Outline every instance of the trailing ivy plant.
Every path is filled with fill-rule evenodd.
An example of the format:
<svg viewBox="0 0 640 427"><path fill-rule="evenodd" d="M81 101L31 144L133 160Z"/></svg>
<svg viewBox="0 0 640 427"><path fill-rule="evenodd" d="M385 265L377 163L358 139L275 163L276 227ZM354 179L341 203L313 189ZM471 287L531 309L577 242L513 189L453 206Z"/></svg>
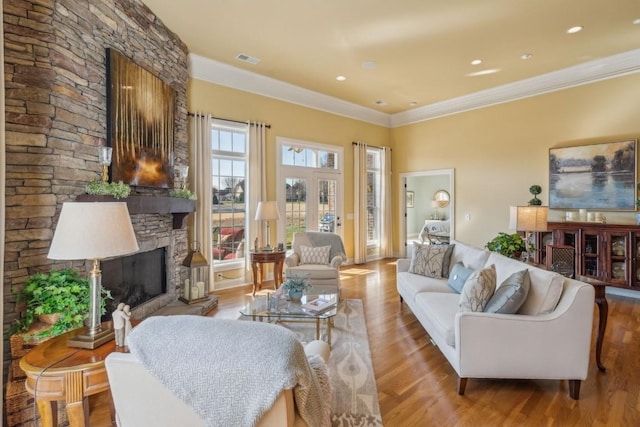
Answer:
<svg viewBox="0 0 640 427"><path fill-rule="evenodd" d="M28 278L24 285L23 291L17 294L17 300L26 304L25 316L14 324L12 332L27 331L32 324L36 321L39 315L60 313L59 320L49 328L34 334L34 338L40 338L58 335L73 329L83 326L84 319L89 316L90 296L90 289L89 280L81 277L77 271L72 269L67 269L44 273L37 273ZM106 312L105 298L111 299L110 291L102 288L100 311L101 315ZM25 339L31 338L25 335Z"/></svg>
<svg viewBox="0 0 640 427"><path fill-rule="evenodd" d="M174 189L169 192L169 196L171 197L182 198L190 200L197 200L197 196L188 189Z"/></svg>
<svg viewBox="0 0 640 427"><path fill-rule="evenodd" d="M108 195L112 196L117 199L127 198L131 191L129 185L125 184L121 181L117 183L113 182L109 183L99 180L95 180L90 182L86 186L85 190L88 194L95 195Z"/></svg>
<svg viewBox="0 0 640 427"><path fill-rule="evenodd" d="M511 234L499 232L497 236L485 245L490 251L497 252L508 257L518 259L521 253L526 250L526 244L524 239L517 233Z"/></svg>

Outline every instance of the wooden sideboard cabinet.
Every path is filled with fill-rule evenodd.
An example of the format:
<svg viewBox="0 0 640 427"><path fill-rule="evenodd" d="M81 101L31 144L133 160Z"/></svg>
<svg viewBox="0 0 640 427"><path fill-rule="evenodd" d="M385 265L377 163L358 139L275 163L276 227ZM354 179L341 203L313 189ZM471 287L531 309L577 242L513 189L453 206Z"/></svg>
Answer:
<svg viewBox="0 0 640 427"><path fill-rule="evenodd" d="M542 251L548 244L572 246L575 250L575 274L602 281L612 286L630 289L640 290L640 226L579 222L550 222L547 227L549 232L535 234L537 248L539 244ZM552 233L550 240L547 234Z"/></svg>

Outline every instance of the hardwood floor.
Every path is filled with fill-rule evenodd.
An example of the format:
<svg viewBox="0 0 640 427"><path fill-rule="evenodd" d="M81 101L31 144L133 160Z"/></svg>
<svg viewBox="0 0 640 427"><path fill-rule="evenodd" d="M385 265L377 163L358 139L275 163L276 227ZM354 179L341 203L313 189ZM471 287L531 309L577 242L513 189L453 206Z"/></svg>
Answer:
<svg viewBox="0 0 640 427"><path fill-rule="evenodd" d="M591 426L640 426L640 301L616 296L609 296L609 319L603 349L602 360L607 369L605 373L599 372L595 363L593 344L588 378L582 384L579 402L569 398L567 381L547 380L487 380L469 379L465 395L459 397L456 392L457 376L439 350L432 345L427 334L408 308L400 308L395 282L395 260L383 260L355 266L345 266L342 270L342 298L358 298L363 300L382 416L385 427L402 426ZM237 317L239 308L250 296L251 286L220 292L219 306L211 315L230 318ZM103 396L92 404L92 426L108 426L108 405ZM595 323L593 343L595 344Z"/></svg>

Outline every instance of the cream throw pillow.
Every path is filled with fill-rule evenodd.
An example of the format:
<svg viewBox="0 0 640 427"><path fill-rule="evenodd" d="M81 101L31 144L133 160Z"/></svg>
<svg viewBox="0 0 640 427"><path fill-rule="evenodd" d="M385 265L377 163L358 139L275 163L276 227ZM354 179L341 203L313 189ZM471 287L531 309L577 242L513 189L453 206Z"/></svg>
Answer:
<svg viewBox="0 0 640 427"><path fill-rule="evenodd" d="M329 264L329 257L331 246L320 246L316 247L304 246L300 246L300 264Z"/></svg>
<svg viewBox="0 0 640 427"><path fill-rule="evenodd" d="M492 296L496 288L496 274L495 265L493 264L489 267L478 271L474 271L467 279L460 295L458 310L460 312L483 312L485 306Z"/></svg>
<svg viewBox="0 0 640 427"><path fill-rule="evenodd" d="M415 247L408 272L438 279L443 278L443 268L446 255L451 256L450 245L425 245L415 242Z"/></svg>

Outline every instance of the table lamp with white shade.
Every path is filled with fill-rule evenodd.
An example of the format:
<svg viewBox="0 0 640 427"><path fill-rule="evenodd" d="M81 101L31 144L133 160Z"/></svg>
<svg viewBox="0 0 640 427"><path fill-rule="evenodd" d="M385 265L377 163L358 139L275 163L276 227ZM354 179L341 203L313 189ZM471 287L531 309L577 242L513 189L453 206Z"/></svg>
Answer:
<svg viewBox="0 0 640 427"><path fill-rule="evenodd" d="M525 231L526 258L527 257L525 261L529 261L532 256L530 245L531 237L532 232L547 231L547 219L548 207L530 205L528 206L510 206L510 229L514 229L517 231Z"/></svg>
<svg viewBox="0 0 640 427"><path fill-rule="evenodd" d="M269 221L274 220L280 219L280 215L278 206L276 201L263 201L259 202L255 218L256 221L266 221L266 245L261 249L264 251L272 251L273 249L270 245L270 230Z"/></svg>
<svg viewBox="0 0 640 427"><path fill-rule="evenodd" d="M86 203L76 202L68 202L63 205L47 258L58 260L68 260L89 259L94 263L90 275L89 325L86 332L68 341L67 346L74 347L93 349L114 338L114 331L102 329L100 319L101 278L100 261L106 258L130 254L139 250L126 203L120 202L90 202Z"/></svg>

